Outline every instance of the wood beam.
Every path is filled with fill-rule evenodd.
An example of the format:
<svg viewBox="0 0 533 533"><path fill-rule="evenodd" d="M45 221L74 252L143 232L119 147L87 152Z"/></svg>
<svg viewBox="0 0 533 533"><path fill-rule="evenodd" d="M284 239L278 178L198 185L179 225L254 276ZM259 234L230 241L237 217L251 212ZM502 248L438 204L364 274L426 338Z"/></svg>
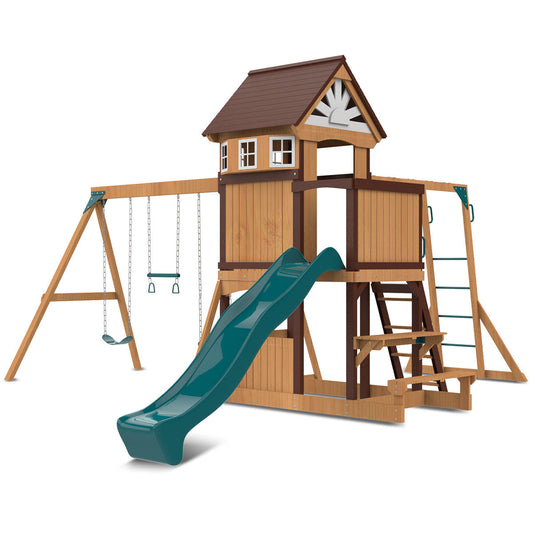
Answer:
<svg viewBox="0 0 533 533"><path fill-rule="evenodd" d="M121 198L155 196L185 194L218 192L218 188L219 182L218 178L209 178L205 179L185 180L148 183L116 185L95 187L91 187L91 192L100 191L105 191L104 199L116 199Z"/></svg>

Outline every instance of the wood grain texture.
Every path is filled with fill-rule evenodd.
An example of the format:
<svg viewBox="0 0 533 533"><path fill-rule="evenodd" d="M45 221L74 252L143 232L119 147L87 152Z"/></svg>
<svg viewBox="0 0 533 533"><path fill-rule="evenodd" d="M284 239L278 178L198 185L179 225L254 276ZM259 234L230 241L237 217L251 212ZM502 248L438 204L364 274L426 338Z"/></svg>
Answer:
<svg viewBox="0 0 533 533"><path fill-rule="evenodd" d="M419 263L420 259L419 200L419 194L414 194L397 192L359 189L358 194L358 249L357 253L358 263Z"/></svg>
<svg viewBox="0 0 533 533"><path fill-rule="evenodd" d="M83 213L80 220L66 249L54 274L47 290L41 300L40 304L28 329L21 343L5 377L5 381L12 381L16 374L34 336L45 314L52 297L54 294L75 250L91 216L94 211L95 207L94 205Z"/></svg>
<svg viewBox="0 0 533 533"><path fill-rule="evenodd" d="M240 388L278 392L292 392L293 378L293 340L289 338L277 335L271 335L265 342L256 356L252 364L238 387Z"/></svg>
<svg viewBox="0 0 533 533"><path fill-rule="evenodd" d="M122 198L171 195L201 193L211 193L218 192L218 178L201 179L172 181L147 183L104 186L96 187L92 187L90 191L105 191L104 199L113 199Z"/></svg>

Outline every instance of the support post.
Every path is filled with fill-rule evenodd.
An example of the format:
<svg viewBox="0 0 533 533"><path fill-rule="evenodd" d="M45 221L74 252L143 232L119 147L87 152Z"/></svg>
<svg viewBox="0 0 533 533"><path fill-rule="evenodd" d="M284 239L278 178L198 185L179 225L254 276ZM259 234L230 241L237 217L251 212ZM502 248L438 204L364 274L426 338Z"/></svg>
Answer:
<svg viewBox="0 0 533 533"><path fill-rule="evenodd" d="M469 207L462 203L461 207L463 218L465 239L467 258L470 291L471 303L476 355L478 372L476 376L480 379L485 379L485 365L484 360L482 339L481 326L478 305L478 296L473 243L470 214Z"/></svg>
<svg viewBox="0 0 533 533"><path fill-rule="evenodd" d="M81 218L67 247L47 290L41 300L40 304L17 352L5 377L5 381L12 381L14 378L39 325L66 269L81 237L93 212L95 207L93 205L82 214Z"/></svg>
<svg viewBox="0 0 533 533"><path fill-rule="evenodd" d="M128 344L133 365L136 370L142 369L137 349L135 340L128 313L127 304L124 295L117 265L103 209L102 203L100 200L96 205L95 209L103 240L104 240L107 259L118 301L119 308L124 328L126 335L131 335L133 338Z"/></svg>
<svg viewBox="0 0 533 533"><path fill-rule="evenodd" d="M346 283L346 399L353 400L357 399L357 368L355 364L355 358L356 352L353 347L354 337L357 337L357 295L358 283Z"/></svg>
<svg viewBox="0 0 533 533"><path fill-rule="evenodd" d="M412 331L422 331L422 317L420 297L417 290L412 290ZM412 365L412 376L414 377L422 375L422 360L420 357L420 344L414 343L412 346L412 355L411 359ZM412 383L412 390L422 390L422 383Z"/></svg>
<svg viewBox="0 0 533 533"><path fill-rule="evenodd" d="M296 394L304 394L304 304L302 303L288 319L288 337L293 339L293 392Z"/></svg>
<svg viewBox="0 0 533 533"><path fill-rule="evenodd" d="M360 298L360 335L362 336L370 334L370 284L366 283ZM360 399L369 398L371 394L370 381L370 353L360 365Z"/></svg>

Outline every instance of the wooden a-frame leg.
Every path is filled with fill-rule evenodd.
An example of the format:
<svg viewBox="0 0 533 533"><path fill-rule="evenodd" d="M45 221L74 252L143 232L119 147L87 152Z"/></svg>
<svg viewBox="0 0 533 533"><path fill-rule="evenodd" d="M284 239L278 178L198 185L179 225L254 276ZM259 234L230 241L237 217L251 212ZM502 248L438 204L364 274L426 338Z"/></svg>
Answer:
<svg viewBox="0 0 533 533"><path fill-rule="evenodd" d="M205 342L211 331L218 306L220 299L222 295L222 281L218 280L216 284L211 303L202 332L202 335L198 347L197 353L199 352Z"/></svg>
<svg viewBox="0 0 533 533"><path fill-rule="evenodd" d="M127 306L124 295L116 261L105 218L102 202L100 201L96 203L96 212L100 229L105 245L107 259L115 290L117 294L120 312L126 335L131 335L133 338L128 344L134 368L138 371L142 369L134 337L129 318Z"/></svg>
<svg viewBox="0 0 533 533"><path fill-rule="evenodd" d="M478 306L478 296L473 245L473 241L471 225L470 212L469 208L461 205L463 220L467 258L472 314L477 364L477 376L480 380L485 378L485 368L480 318Z"/></svg>
<svg viewBox="0 0 533 533"><path fill-rule="evenodd" d="M47 290L43 296L40 304L18 350L5 377L5 381L12 381L14 378L39 325L47 309L53 295L67 267L81 237L95 208L93 204L88 210L83 213L81 218L68 245L52 279Z"/></svg>

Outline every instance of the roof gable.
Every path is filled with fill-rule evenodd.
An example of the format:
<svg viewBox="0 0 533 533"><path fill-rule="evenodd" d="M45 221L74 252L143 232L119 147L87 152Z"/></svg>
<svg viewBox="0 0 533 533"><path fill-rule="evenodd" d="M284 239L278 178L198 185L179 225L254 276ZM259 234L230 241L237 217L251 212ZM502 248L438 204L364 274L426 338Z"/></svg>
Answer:
<svg viewBox="0 0 533 533"><path fill-rule="evenodd" d="M382 137L386 135L370 107L346 63L344 56L337 56L328 58L250 71L248 76L216 116L203 133L205 135L292 125L298 125L312 109L318 98L332 81L336 73L341 69L343 73L348 73L357 92Z"/></svg>

